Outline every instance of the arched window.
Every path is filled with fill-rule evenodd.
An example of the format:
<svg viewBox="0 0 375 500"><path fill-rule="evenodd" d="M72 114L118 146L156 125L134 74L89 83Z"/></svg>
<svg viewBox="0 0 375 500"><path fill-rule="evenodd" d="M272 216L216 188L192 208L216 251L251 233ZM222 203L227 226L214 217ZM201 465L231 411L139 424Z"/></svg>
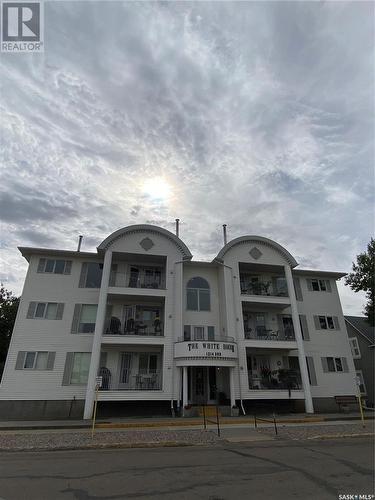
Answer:
<svg viewBox="0 0 375 500"><path fill-rule="evenodd" d="M198 277L194 277L189 280L187 284L187 310L196 311L210 311L210 288L208 282L204 278Z"/></svg>

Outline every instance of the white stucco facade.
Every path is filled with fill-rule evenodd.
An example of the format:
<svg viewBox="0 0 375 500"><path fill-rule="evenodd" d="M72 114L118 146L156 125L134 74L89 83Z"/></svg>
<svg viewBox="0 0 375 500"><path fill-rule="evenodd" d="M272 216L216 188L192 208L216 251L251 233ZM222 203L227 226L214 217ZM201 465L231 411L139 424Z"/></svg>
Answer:
<svg viewBox="0 0 375 500"><path fill-rule="evenodd" d="M254 401L290 401L311 413L315 410L334 409L334 396L356 394L355 372L336 283L344 273L299 270L295 260L288 251L273 241L257 236L237 238L223 247L212 262L195 262L188 248L177 236L159 227L140 225L120 229L105 239L96 252L88 253L21 247L20 252L30 262L0 388L0 416L8 417L11 409L17 413L17 401L27 413L28 401L36 413L53 402L56 411L72 411L72 401L85 418L91 417L97 379L100 374L102 386L97 395L100 404L122 402L160 402L174 410L181 409L186 412L191 406L203 404L237 405L243 412Z"/></svg>

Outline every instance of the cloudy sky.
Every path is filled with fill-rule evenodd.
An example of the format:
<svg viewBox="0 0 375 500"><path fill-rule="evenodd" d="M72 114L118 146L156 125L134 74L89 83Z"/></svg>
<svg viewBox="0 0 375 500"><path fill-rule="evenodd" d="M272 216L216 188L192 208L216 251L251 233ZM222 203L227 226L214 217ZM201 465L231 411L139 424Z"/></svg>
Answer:
<svg viewBox="0 0 375 500"><path fill-rule="evenodd" d="M75 249L78 234L85 235L83 250L92 251L111 231L133 223L152 223L173 230L175 217L182 219L181 235L196 259L212 259L222 246L221 225L227 222L229 238L251 233L270 237L286 247L304 268L349 271L354 256L365 248L373 230L374 80L374 4L370 2L297 2L179 3L85 2L46 2L45 7L45 54L1 54L1 149L4 166L1 185L2 253L1 278L10 289L20 294L27 265L17 251L17 245ZM344 311L353 314L361 313L363 298L340 284Z"/></svg>

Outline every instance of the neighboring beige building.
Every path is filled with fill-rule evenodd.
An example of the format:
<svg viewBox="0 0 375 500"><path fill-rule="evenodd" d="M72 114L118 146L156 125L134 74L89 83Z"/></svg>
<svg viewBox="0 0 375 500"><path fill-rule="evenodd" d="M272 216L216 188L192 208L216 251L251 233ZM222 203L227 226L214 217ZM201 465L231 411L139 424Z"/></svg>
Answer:
<svg viewBox="0 0 375 500"><path fill-rule="evenodd" d="M195 405L219 403L224 414L236 405L242 412L251 411L253 406L269 403L309 412L338 410L333 396L356 394L355 372L336 283L345 273L302 270L287 250L272 240L257 236L244 236L226 243L212 262L193 261L190 251L178 236L162 228L149 225L124 227L107 237L94 253L20 247L20 252L30 262L0 389L0 418L42 418L91 417L97 381L102 385L98 393L99 411L102 415L159 414L179 410L186 415L194 411Z"/></svg>

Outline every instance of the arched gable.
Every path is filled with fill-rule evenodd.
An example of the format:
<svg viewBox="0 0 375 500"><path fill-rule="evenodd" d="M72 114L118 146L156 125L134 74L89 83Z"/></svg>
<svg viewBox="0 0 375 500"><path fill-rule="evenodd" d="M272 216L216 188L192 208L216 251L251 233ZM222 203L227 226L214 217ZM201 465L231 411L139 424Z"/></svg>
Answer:
<svg viewBox="0 0 375 500"><path fill-rule="evenodd" d="M143 224L141 225L133 225L122 228L114 232L105 239L97 248L99 253L106 251L113 243L124 236L139 233L157 234L162 236L168 239L178 248L181 253L184 260L188 260L192 259L192 255L190 251L183 241L171 232L163 228L153 225Z"/></svg>
<svg viewBox="0 0 375 500"><path fill-rule="evenodd" d="M229 242L222 248L218 254L215 259L220 262L223 262L225 256L230 249L238 245L249 243L258 243L270 247L276 251L289 263L291 267L295 268L298 264L294 257L282 246L276 242L270 239L264 237L252 235L249 235L236 238Z"/></svg>

